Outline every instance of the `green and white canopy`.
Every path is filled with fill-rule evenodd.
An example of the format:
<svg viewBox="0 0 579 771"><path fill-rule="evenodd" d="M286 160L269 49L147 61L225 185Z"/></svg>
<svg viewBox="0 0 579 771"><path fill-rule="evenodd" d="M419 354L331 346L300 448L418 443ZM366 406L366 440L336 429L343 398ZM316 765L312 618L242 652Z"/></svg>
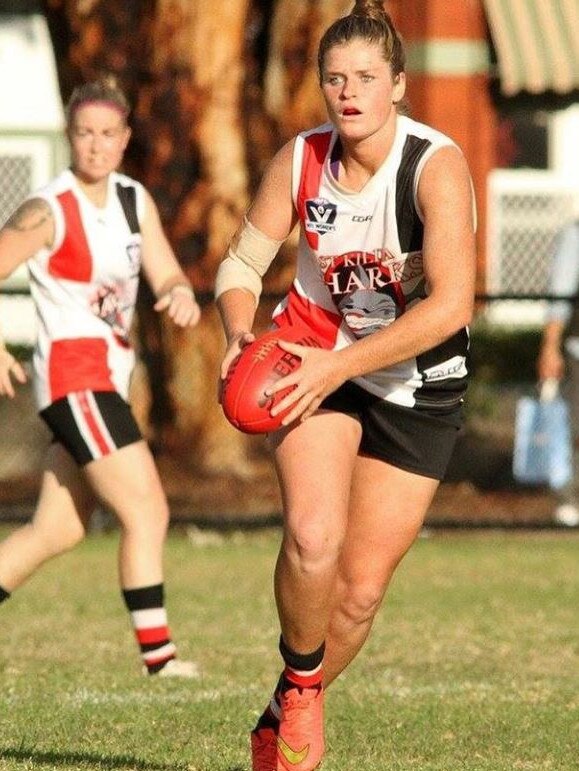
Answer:
<svg viewBox="0 0 579 771"><path fill-rule="evenodd" d="M557 94L566 94L579 88L579 0L483 0L491 33L497 53L500 84L502 93L506 96L513 96L520 92L535 94L551 91Z"/></svg>

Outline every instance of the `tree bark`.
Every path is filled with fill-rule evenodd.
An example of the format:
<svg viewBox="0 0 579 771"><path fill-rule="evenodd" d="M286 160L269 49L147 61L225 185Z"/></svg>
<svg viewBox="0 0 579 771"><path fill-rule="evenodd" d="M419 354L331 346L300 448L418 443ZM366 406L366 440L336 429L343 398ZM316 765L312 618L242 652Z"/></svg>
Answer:
<svg viewBox="0 0 579 771"><path fill-rule="evenodd" d="M227 424L216 399L218 374L224 343L216 311L210 299L218 264L271 156L297 132L326 120L316 72L316 49L323 30L336 18L351 10L352 0L186 0L45 0L45 9L54 38L62 93L65 101L75 85L105 72L115 73L135 107L131 117L133 137L126 154L124 170L144 183L157 202L166 231L182 264L205 302L201 322L195 330L176 330L152 311L152 297L145 286L141 294L136 335L141 360L133 378L133 405L140 423L160 456L171 457L170 467L186 469L189 475L236 475L242 478L264 472L271 477L271 466L266 458L263 440L244 436ZM266 294L284 292L293 278L295 241L290 238L265 281ZM274 300L265 300L257 317L256 331L266 329Z"/></svg>

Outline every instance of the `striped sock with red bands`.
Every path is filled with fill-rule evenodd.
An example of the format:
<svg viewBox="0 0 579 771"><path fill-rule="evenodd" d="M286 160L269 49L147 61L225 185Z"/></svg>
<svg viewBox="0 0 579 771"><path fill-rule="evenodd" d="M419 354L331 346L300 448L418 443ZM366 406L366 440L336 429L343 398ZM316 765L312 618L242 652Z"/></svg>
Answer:
<svg viewBox="0 0 579 771"><path fill-rule="evenodd" d="M164 589L163 584L133 589L123 590L123 596L132 620L136 637L141 653L142 658L149 674L154 674L160 671L168 662L176 657L176 648L171 640L164 603Z"/></svg>
<svg viewBox="0 0 579 771"><path fill-rule="evenodd" d="M323 674L322 668L320 667L313 673L309 674L303 673L297 673L287 666L282 674L285 681L285 689L282 685L282 689L286 690L288 684L297 686L301 688L309 688L317 686L322 682Z"/></svg>

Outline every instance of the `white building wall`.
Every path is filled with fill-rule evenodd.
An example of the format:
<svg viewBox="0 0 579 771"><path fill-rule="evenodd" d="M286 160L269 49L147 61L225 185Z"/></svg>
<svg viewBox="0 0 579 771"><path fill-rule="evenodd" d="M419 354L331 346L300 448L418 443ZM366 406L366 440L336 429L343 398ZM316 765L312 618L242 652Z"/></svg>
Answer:
<svg viewBox="0 0 579 771"><path fill-rule="evenodd" d="M551 168L560 175L572 179L579 191L579 104L575 104L566 109L555 112L552 117L549 135L549 155Z"/></svg>
<svg viewBox="0 0 579 771"><path fill-rule="evenodd" d="M64 113L60 95L55 61L47 24L43 15L12 16L2 15L0 19L0 105L0 132L12 131L50 132L61 132L64 126Z"/></svg>
<svg viewBox="0 0 579 771"><path fill-rule="evenodd" d="M55 60L47 24L43 15L11 15L1 14L0 19L0 168L0 226L25 197L52 178L68 161L67 145L64 139L65 116L60 94ZM34 310L30 296L12 293L27 291L28 279L26 267L21 265L8 280L0 283L0 332L9 343L31 345L36 334Z"/></svg>

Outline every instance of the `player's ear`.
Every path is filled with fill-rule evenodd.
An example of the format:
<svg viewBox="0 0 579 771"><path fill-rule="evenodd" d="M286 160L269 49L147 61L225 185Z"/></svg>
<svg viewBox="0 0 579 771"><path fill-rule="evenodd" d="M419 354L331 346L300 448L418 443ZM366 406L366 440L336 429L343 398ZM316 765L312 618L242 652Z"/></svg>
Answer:
<svg viewBox="0 0 579 771"><path fill-rule="evenodd" d="M399 103L403 98L405 94L406 88L406 78L404 72L400 72L395 76L394 80L394 84L392 96L392 103L395 104Z"/></svg>
<svg viewBox="0 0 579 771"><path fill-rule="evenodd" d="M123 150L126 149L132 134L132 129L128 126L126 126L125 129L123 143Z"/></svg>

